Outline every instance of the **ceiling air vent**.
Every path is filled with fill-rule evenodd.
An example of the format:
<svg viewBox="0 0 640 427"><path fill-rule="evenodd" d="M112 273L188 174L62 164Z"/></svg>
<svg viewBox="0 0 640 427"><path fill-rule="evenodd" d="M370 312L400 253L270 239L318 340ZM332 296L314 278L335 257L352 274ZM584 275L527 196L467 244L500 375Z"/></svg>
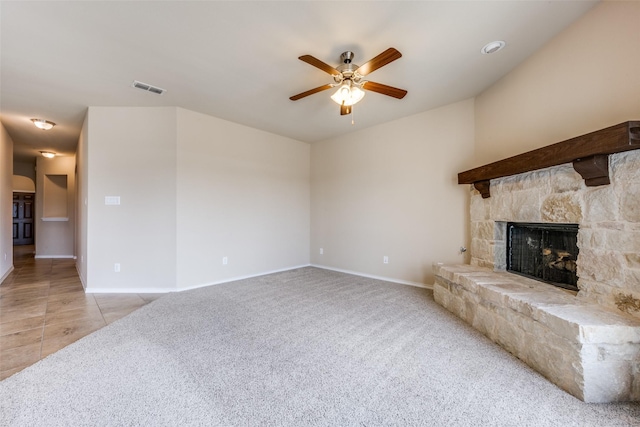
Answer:
<svg viewBox="0 0 640 427"><path fill-rule="evenodd" d="M143 90L160 95L162 95L167 90L161 88L137 81L134 80L131 86L135 88L137 88Z"/></svg>

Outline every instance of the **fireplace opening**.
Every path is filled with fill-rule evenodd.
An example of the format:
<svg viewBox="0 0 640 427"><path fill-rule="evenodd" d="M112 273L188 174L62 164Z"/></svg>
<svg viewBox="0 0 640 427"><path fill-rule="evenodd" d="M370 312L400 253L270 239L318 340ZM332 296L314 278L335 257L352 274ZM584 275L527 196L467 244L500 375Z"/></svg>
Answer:
<svg viewBox="0 0 640 427"><path fill-rule="evenodd" d="M577 283L576 264L578 253L577 240L578 224L549 224L527 223L507 223L507 271L533 278L563 288L578 291Z"/></svg>

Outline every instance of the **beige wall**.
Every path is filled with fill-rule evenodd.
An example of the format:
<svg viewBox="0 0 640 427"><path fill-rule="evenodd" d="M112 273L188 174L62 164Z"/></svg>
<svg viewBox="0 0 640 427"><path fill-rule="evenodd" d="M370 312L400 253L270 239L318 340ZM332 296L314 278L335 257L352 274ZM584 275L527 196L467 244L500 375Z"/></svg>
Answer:
<svg viewBox="0 0 640 427"><path fill-rule="evenodd" d="M183 109L178 109L177 222L177 282L180 289L195 287L241 277L265 273L309 264L309 203L310 148L308 144ZM227 256L228 264L223 265L222 258Z"/></svg>
<svg viewBox="0 0 640 427"><path fill-rule="evenodd" d="M86 257L87 267L86 284L88 292L144 292L175 290L176 226L176 107L150 108L91 107L88 112L86 141L83 145L86 152L80 155L87 159L82 175L86 174L85 187L80 191L87 196L87 252ZM121 204L116 206L105 204L105 196L120 196ZM120 263L120 272L115 272L115 263Z"/></svg>
<svg viewBox="0 0 640 427"><path fill-rule="evenodd" d="M3 218L0 222L0 282L13 268L13 252L12 215L12 198L13 192L12 188L13 166L13 142L3 126L0 122L0 218Z"/></svg>
<svg viewBox="0 0 640 427"><path fill-rule="evenodd" d="M474 104L472 99L321 142L312 144L311 213L311 262L316 265L374 276L421 284L433 284L432 262L462 263L465 259L458 249L467 243L467 187L457 185L457 173L470 166L473 158L474 132ZM389 256L389 264L383 264L383 256ZM325 254L318 254L321 247Z"/></svg>
<svg viewBox="0 0 640 427"><path fill-rule="evenodd" d="M87 169L88 157L88 143L87 139L88 131L88 113L83 123L76 151L76 235L75 233L76 240L75 244L76 252L76 267L83 285L86 289L87 279L87 235L88 213L88 173Z"/></svg>
<svg viewBox="0 0 640 427"><path fill-rule="evenodd" d="M493 86L476 98L476 166L511 156L626 121L640 119L640 57L637 53L640 45L640 2L602 2Z"/></svg>
<svg viewBox="0 0 640 427"><path fill-rule="evenodd" d="M14 161L13 164L14 175L24 176L29 178L35 182L36 178L36 164L35 160L28 162L20 162Z"/></svg>
<svg viewBox="0 0 640 427"><path fill-rule="evenodd" d="M36 194L34 227L35 225L35 238L36 258L74 258L75 252L75 156L62 156L49 159L39 156L36 161ZM45 193L45 175L61 175L67 177L67 185L66 198L63 202L66 206L66 215L54 215L59 218L66 217L66 220L60 220L50 221L45 214L45 203L57 203L58 197L52 202Z"/></svg>
<svg viewBox="0 0 640 427"><path fill-rule="evenodd" d="M309 264L309 145L197 113L173 107L153 108L90 107L78 148L79 206L80 229L86 226L86 236L79 230L79 256L87 262L85 280L88 292L159 292L190 288ZM105 196L121 196L121 206L105 206ZM228 257L228 265L222 265L222 257ZM120 264L120 272L113 271L116 263Z"/></svg>
<svg viewBox="0 0 640 427"><path fill-rule="evenodd" d="M14 192L35 193L35 181L25 176L14 174L13 177L13 185L12 187Z"/></svg>

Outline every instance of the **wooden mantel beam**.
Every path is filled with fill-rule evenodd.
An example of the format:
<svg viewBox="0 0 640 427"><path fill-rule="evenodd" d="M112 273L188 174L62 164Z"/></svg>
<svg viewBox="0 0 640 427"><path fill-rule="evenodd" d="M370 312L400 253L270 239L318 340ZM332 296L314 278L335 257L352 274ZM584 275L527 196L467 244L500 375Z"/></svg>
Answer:
<svg viewBox="0 0 640 427"><path fill-rule="evenodd" d="M573 162L575 169L584 177L588 186L608 184L608 167L603 165L607 162L609 154L632 150L640 149L640 121L629 121L593 132L525 153L463 172L458 174L458 184L473 184L477 188L482 188L482 194L485 198L490 196L488 181L494 179Z"/></svg>

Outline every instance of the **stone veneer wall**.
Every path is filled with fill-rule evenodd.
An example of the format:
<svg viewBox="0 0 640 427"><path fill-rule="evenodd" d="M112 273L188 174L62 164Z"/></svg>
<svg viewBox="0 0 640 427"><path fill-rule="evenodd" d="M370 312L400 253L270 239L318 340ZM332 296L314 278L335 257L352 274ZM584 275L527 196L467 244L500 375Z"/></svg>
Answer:
<svg viewBox="0 0 640 427"><path fill-rule="evenodd" d="M484 199L471 185L470 217L471 221L471 265L499 270L505 270L506 254L506 222L569 223L579 223L578 241L579 253L577 266L579 298L594 302L640 318L640 149L608 156L611 184L595 187L586 187L583 180L570 164L535 171L498 179L491 180L491 198Z"/></svg>

